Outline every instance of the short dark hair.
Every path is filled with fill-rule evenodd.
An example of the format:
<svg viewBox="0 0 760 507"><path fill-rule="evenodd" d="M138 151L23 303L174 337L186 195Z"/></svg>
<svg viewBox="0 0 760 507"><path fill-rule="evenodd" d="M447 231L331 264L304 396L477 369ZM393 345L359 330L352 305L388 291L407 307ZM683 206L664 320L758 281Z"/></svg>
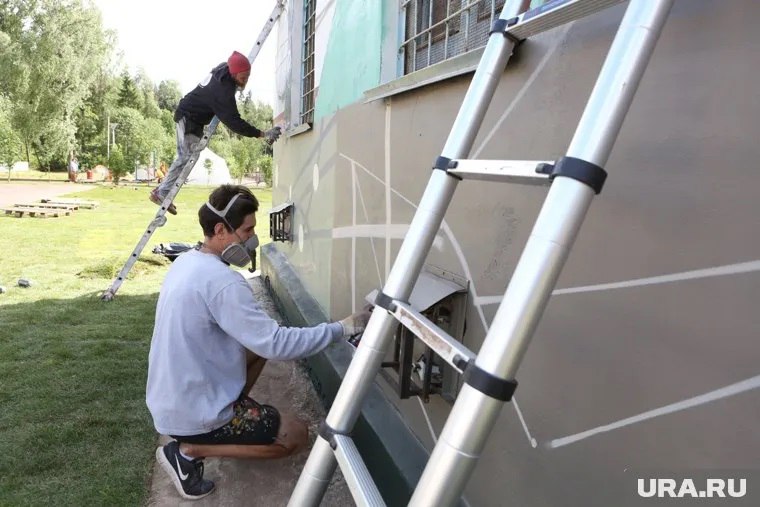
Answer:
<svg viewBox="0 0 760 507"><path fill-rule="evenodd" d="M225 218L233 230L226 224L223 219L207 207L205 203L200 207L198 212L199 222L206 237L213 237L216 224L222 223L228 231L234 230L241 226L246 216L257 212L259 205L258 201L251 191L246 186L238 185L224 184L216 189L209 195L208 202L215 208L221 212L235 195L240 195L227 213Z"/></svg>

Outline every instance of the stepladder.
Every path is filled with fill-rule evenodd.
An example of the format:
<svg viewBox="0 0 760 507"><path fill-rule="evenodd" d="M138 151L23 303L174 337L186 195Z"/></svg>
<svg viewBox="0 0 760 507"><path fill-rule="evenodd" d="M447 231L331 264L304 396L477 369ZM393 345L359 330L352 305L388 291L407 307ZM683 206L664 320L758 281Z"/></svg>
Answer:
<svg viewBox="0 0 760 507"><path fill-rule="evenodd" d="M157 229L164 226L167 222L166 213L195 166L201 153L208 145L219 124L219 118L215 116L205 128L204 133L200 140L192 146L190 156L182 167L176 181L164 198L155 215L146 228L126 262L117 275L112 281L110 286L101 294L101 299L105 301L113 300L117 292L126 279L132 268L138 260L140 255ZM285 0L275 0L277 1L248 56L249 62L253 63L257 57L263 45L285 8Z"/></svg>
<svg viewBox="0 0 760 507"><path fill-rule="evenodd" d="M376 307L291 496L289 506L319 505L336 467L340 467L357 505L385 505L380 491L350 435L365 397L389 349L398 323L405 326L463 377L464 383L411 497L409 506L455 506L461 497L504 404L510 401L517 387L516 374L594 197L602 191L607 175L605 167L674 0L629 0L619 27L564 157L554 161L471 160L467 158L500 78L517 43L535 34L621 2L617 0L556 0L538 14L520 14L521 0L507 0L499 18L493 25L490 37L441 153L434 163L433 171L410 226L383 287L374 301ZM475 354L435 325L408 304L409 298L459 182L472 179L506 183L550 185L549 191L480 349Z"/></svg>

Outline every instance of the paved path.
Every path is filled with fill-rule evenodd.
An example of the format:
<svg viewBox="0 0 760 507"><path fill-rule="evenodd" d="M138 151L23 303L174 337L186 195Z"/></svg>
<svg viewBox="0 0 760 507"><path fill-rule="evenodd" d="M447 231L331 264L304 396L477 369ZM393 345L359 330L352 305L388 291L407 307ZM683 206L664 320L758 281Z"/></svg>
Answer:
<svg viewBox="0 0 760 507"><path fill-rule="evenodd" d="M303 452L296 456L274 460L247 460L227 458L206 458L204 465L204 477L214 481L216 485L215 491L207 497L196 501L183 500L176 492L167 475L158 465L154 464L154 469L149 506L170 506L185 505L195 507L228 506L232 507L247 506L273 507L286 505L309 453ZM297 414L309 422L311 440L314 440L319 423L325 415L317 396L304 370L294 362L277 362L269 361L253 390L253 397L260 402L270 404L283 411ZM353 506L354 503L344 479L337 471L321 505L333 507ZM283 322L260 277L249 280L258 301L267 313L278 321ZM161 437L162 444L169 440L165 437Z"/></svg>
<svg viewBox="0 0 760 507"><path fill-rule="evenodd" d="M31 203L39 201L40 199L56 197L70 193L86 191L96 188L96 185L88 184L77 184L66 182L26 182L22 183L14 182L0 181L0 207L24 203Z"/></svg>

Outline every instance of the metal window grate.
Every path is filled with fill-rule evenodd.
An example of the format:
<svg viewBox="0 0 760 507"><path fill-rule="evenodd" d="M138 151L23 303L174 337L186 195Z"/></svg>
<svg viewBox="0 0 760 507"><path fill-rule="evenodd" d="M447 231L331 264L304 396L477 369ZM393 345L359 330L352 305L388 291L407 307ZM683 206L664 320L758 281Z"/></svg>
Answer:
<svg viewBox="0 0 760 507"><path fill-rule="evenodd" d="M269 211L270 227L270 236L273 241L281 241L285 242L293 240L292 228L294 205L292 202L287 202L275 207Z"/></svg>
<svg viewBox="0 0 760 507"><path fill-rule="evenodd" d="M410 73L478 48L486 44L491 25L501 12L505 0L402 0L401 5L402 16L405 22L404 39L400 49L404 56L404 74ZM524 0L523 11L543 4L547 0Z"/></svg>
<svg viewBox="0 0 760 507"><path fill-rule="evenodd" d="M310 124L313 123L314 111L314 93L315 81L314 54L316 14L316 0L303 0L303 14L304 12L302 56L301 62L302 74L301 109L300 119L302 124L306 123Z"/></svg>

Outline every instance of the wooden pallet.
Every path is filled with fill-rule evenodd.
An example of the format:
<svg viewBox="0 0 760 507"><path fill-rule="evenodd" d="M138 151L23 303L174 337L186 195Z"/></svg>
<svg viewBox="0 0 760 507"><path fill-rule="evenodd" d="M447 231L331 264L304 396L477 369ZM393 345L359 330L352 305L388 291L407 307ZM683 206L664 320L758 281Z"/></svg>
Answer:
<svg viewBox="0 0 760 507"><path fill-rule="evenodd" d="M39 203L27 203L15 204L14 207L32 207L43 208L58 209L70 211L75 211L79 209L79 205L75 204L61 204L49 202L43 202Z"/></svg>
<svg viewBox="0 0 760 507"><path fill-rule="evenodd" d="M29 207L14 207L12 208L5 208L3 210L7 216L13 214L17 217L23 217L26 213L31 217L38 217L43 218L65 216L70 215L71 211L65 210L47 208Z"/></svg>
<svg viewBox="0 0 760 507"><path fill-rule="evenodd" d="M94 201L85 200L76 198L50 198L48 199L42 199L41 202L46 203L52 204L75 205L79 206L81 208L92 209L96 208L99 204L98 202Z"/></svg>

